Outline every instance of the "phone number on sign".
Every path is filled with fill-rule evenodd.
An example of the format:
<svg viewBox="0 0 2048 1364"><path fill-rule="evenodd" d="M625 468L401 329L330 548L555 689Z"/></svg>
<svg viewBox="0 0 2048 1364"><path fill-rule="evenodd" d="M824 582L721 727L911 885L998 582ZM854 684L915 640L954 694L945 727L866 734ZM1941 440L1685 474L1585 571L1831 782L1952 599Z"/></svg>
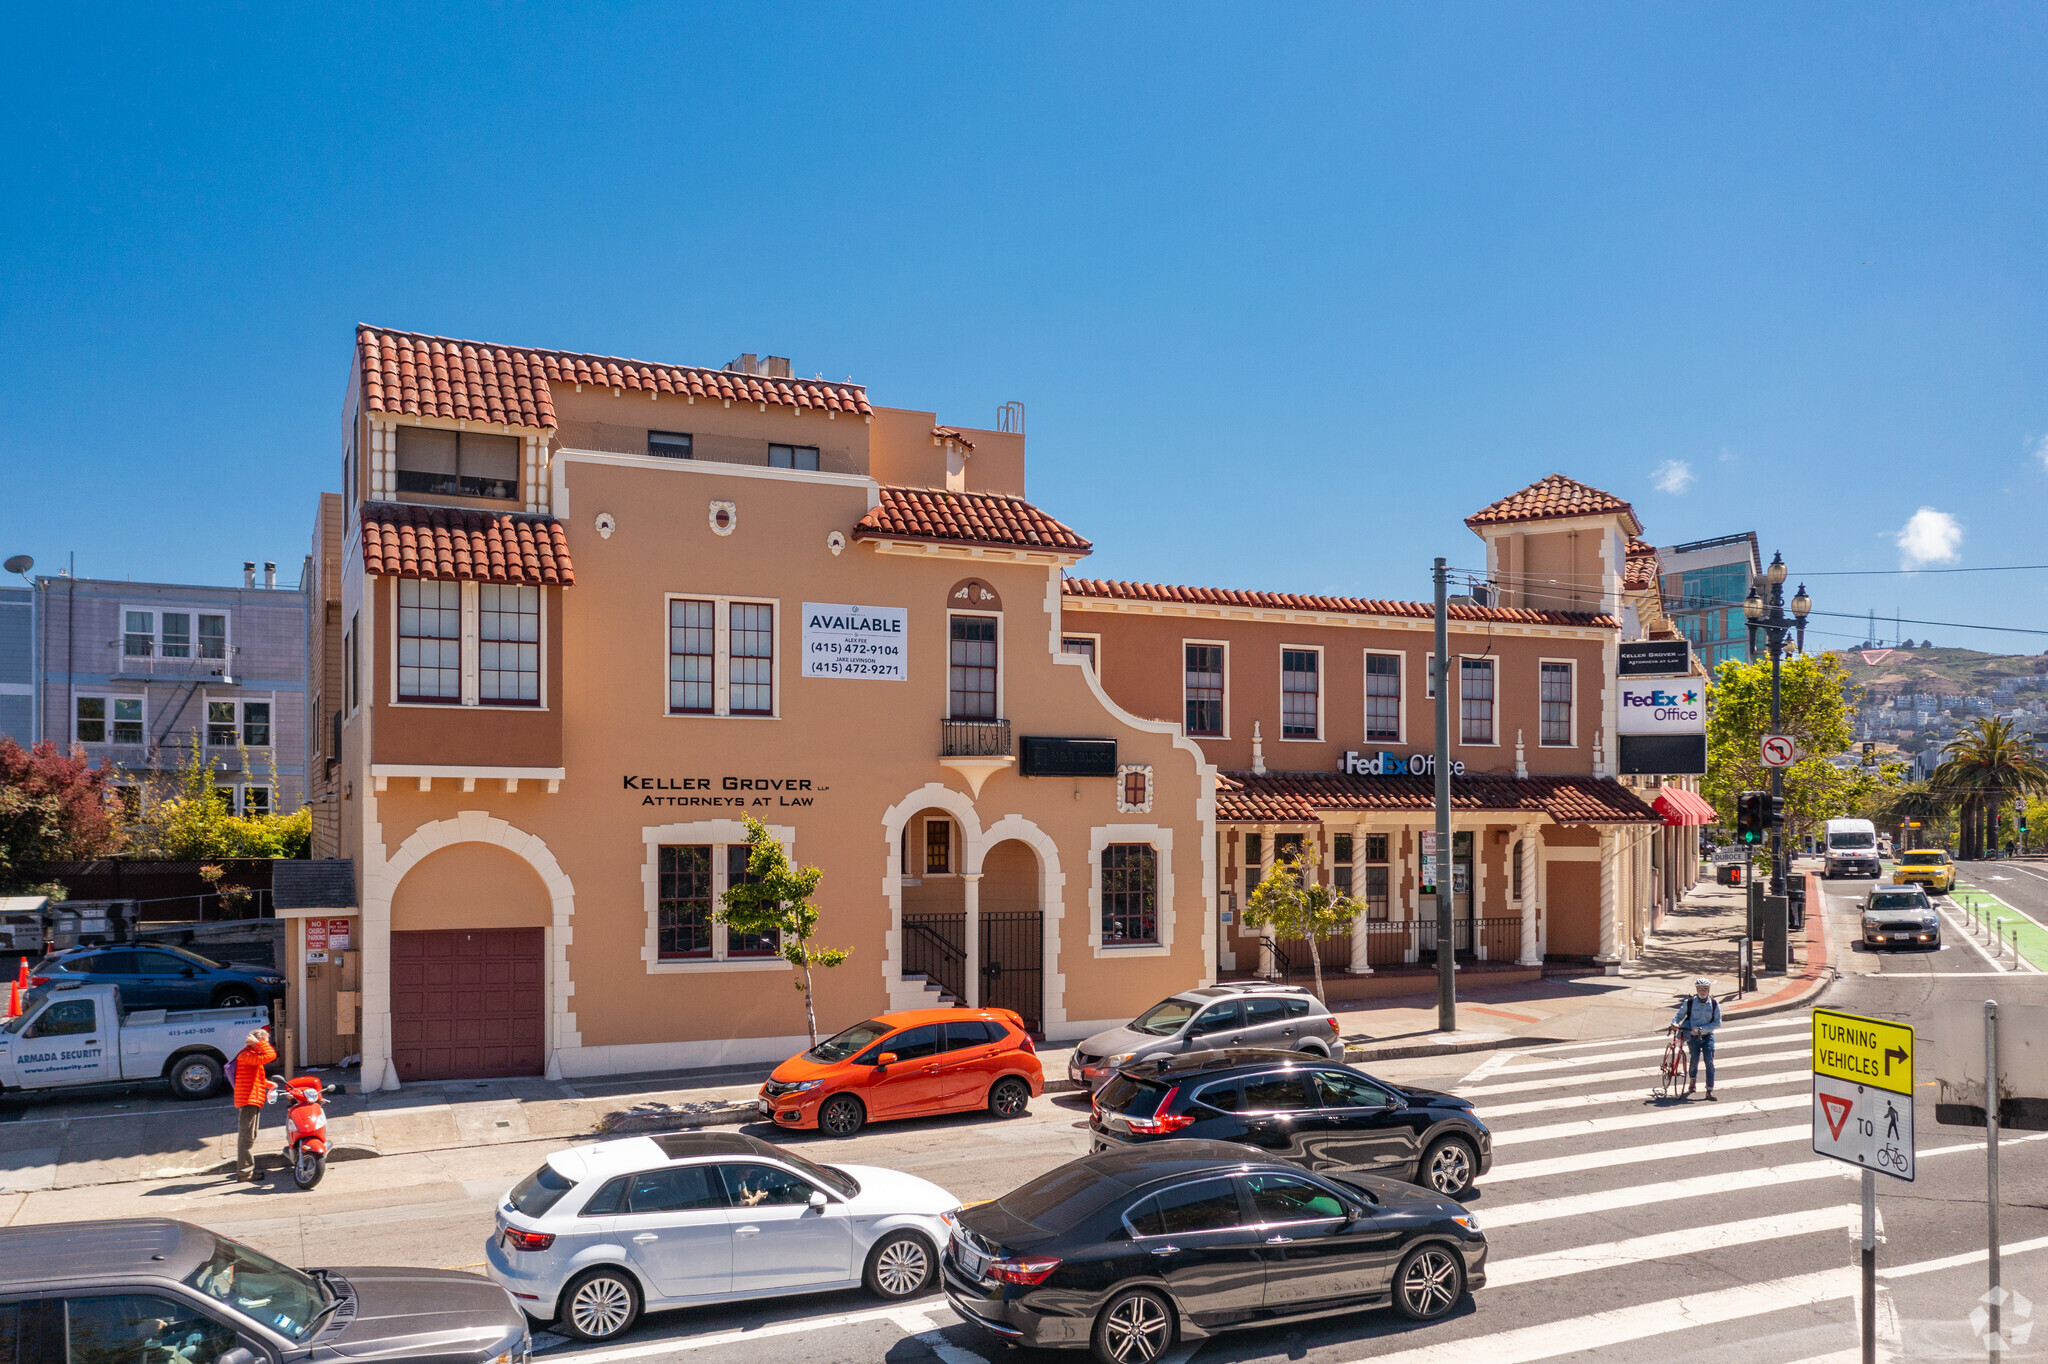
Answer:
<svg viewBox="0 0 2048 1364"><path fill-rule="evenodd" d="M844 642L814 641L809 647L812 655L831 654L864 655L882 657L899 657L903 651L901 646L889 644L873 644L855 641Z"/></svg>
<svg viewBox="0 0 2048 1364"><path fill-rule="evenodd" d="M841 660L823 660L810 662L808 671L820 675L851 676L876 676L901 677L904 671L900 663L875 663Z"/></svg>

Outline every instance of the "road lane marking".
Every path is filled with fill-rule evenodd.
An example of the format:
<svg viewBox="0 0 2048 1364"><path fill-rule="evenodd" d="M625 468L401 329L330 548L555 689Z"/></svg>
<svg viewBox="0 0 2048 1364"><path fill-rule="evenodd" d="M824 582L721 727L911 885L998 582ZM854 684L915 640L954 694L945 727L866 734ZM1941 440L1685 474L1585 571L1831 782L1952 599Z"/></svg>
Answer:
<svg viewBox="0 0 2048 1364"><path fill-rule="evenodd" d="M1760 1130L1740 1130L1704 1137L1591 1152L1494 1166L1484 1182L1492 1184L1607 1168L1618 1165L1687 1158L1693 1156L1796 1141L1811 1141L1811 1121L1797 1125Z"/></svg>
<svg viewBox="0 0 2048 1364"><path fill-rule="evenodd" d="M1638 1185L1614 1187L1590 1193L1482 1207L1479 1214L1486 1229L1555 1220L1752 1189L1758 1189L1831 1178L1858 1179L1861 1171L1827 1157L1782 1165ZM1983 1154L1982 1142L1941 1147L1916 1153L1919 1161L1968 1152ZM2048 1140L2048 1132L2001 1141L2001 1149L2031 1141Z"/></svg>
<svg viewBox="0 0 2048 1364"><path fill-rule="evenodd" d="M1503 1054L1510 1058L1532 1056L1543 1056L1566 1052L1613 1046L1618 1042L1633 1040L1626 1038L1610 1038L1602 1040L1562 1044L1518 1050ZM1723 1026L1719 1031L1720 1035L1761 1031L1775 1031L1796 1032L1810 1025L1802 1018L1795 1020L1779 1019Z"/></svg>
<svg viewBox="0 0 2048 1364"><path fill-rule="evenodd" d="M1626 1344L1686 1330L1805 1307L1819 1307L1856 1296L1861 1290L1861 1270L1842 1267L1684 1296L1373 1356L1370 1364L1466 1364L1477 1358L1492 1364L1527 1364ZM1880 1280L1894 1280L1985 1261L1986 1251L1979 1251L1879 1271ZM2048 1237L2000 1246L2002 1257L2048 1248Z"/></svg>
<svg viewBox="0 0 2048 1364"><path fill-rule="evenodd" d="M1956 932L1976 953L1983 960L1994 968L1994 973L2002 975L2011 973L2002 968L1976 940L1974 935L1967 925L1967 915L1951 901L1944 903L1941 907L1953 921Z"/></svg>
<svg viewBox="0 0 2048 1364"><path fill-rule="evenodd" d="M1632 1101L1645 1101L1649 1095L1650 1080L1633 1088L1586 1095L1570 1095L1500 1104L1480 1104L1476 1107L1480 1117L1490 1124L1496 1119L1534 1112L1549 1112L1578 1107L1592 1107ZM1809 1069L1801 1068L1755 1076L1733 1078L1718 1074L1717 1089L1756 1088L1777 1084L1797 1083L1804 1089L1811 1073Z"/></svg>
<svg viewBox="0 0 2048 1364"><path fill-rule="evenodd" d="M1488 1290L1667 1258L1817 1233L1861 1224L1860 1204L1847 1204L1708 1226L1662 1232L1489 1263L1486 1270Z"/></svg>
<svg viewBox="0 0 2048 1364"><path fill-rule="evenodd" d="M1619 1079L1631 1073L1628 1067L1611 1074L1559 1073L1540 1079L1513 1081L1459 1089L1458 1095L1465 1098L1537 1090L1584 1081L1595 1082ZM1811 1060L1811 1048L1809 1044L1797 1048L1743 1056L1725 1056L1717 1051L1717 1074L1733 1069L1796 1059ZM1654 1082L1656 1075L1655 1067L1636 1068L1646 1085ZM1503 1072L1510 1076L1525 1072Z"/></svg>
<svg viewBox="0 0 2048 1364"><path fill-rule="evenodd" d="M1808 1092L1724 1102L1671 1104L1648 1111L1595 1119L1576 1119L1533 1127L1493 1131L1493 1147L1653 1127L1666 1124L1729 1116L1749 1115L1809 1107L1814 1101Z"/></svg>
<svg viewBox="0 0 2048 1364"><path fill-rule="evenodd" d="M1538 1072L1572 1069L1646 1058L1661 1058L1666 1047L1662 1037L1647 1045L1589 1056L1551 1060L1523 1061L1504 1068L1503 1074L1513 1076ZM1810 1024L1804 1026L1797 1032L1782 1037L1750 1038L1725 1044L1717 1042L1717 1054L1744 1049L1781 1045L1808 1032Z"/></svg>

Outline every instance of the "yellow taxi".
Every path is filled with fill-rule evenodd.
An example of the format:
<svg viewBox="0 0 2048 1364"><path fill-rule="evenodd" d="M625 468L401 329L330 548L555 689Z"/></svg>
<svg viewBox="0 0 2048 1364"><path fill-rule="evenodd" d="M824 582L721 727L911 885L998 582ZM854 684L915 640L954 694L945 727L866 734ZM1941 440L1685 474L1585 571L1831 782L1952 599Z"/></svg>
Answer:
<svg viewBox="0 0 2048 1364"><path fill-rule="evenodd" d="M1946 852L1939 849L1914 849L1900 853L1892 879L1897 884L1919 884L1932 894L1946 894L1953 889L1955 878L1954 864Z"/></svg>

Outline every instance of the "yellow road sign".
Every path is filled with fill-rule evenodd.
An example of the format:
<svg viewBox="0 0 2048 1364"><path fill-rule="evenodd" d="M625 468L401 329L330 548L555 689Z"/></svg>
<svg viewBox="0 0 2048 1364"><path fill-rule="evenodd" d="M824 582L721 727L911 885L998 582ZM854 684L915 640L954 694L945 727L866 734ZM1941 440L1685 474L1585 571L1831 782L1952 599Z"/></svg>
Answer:
<svg viewBox="0 0 2048 1364"><path fill-rule="evenodd" d="M1822 1009L1813 1010L1812 1070L1815 1074L1845 1080L1909 1096L1913 1095L1914 1057L1914 1032L1911 1026Z"/></svg>

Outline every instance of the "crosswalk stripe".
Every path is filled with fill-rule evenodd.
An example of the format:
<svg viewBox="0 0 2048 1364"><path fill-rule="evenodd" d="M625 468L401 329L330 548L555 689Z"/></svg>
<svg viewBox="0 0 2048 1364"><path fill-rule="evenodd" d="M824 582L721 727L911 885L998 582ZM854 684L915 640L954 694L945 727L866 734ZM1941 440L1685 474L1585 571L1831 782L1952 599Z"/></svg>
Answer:
<svg viewBox="0 0 2048 1364"><path fill-rule="evenodd" d="M1726 1025L1718 1030L1718 1035L1767 1031L1791 1033L1809 1031L1811 1026L1808 1016L1802 1015L1796 1018L1780 1019L1776 1018L1751 1023ZM1619 1039L1609 1038L1600 1040L1559 1044L1517 1050L1506 1053L1510 1058L1522 1056L1539 1056L1613 1046Z"/></svg>
<svg viewBox="0 0 2048 1364"><path fill-rule="evenodd" d="M1654 1044L1585 1056L1548 1060L1522 1061L1518 1057L1498 1073L1511 1076L1539 1071L1575 1069L1607 1063L1646 1058L1662 1058L1667 1044L1661 1037ZM1717 1043L1716 1054L1761 1047L1782 1046L1795 1039L1783 1036L1769 1036L1742 1039L1726 1043ZM1802 1054L1811 1049L1809 1045L1794 1054Z"/></svg>
<svg viewBox="0 0 2048 1364"><path fill-rule="evenodd" d="M1551 1111L1643 1100L1650 1086L1645 1082L1629 1089L1582 1095L1560 1095L1549 1098L1501 1104L1478 1104L1479 1115L1490 1123L1497 1119L1533 1112ZM1804 1088L1809 1080L1810 1070L1803 1068L1749 1077L1718 1076L1718 1090L1755 1088L1797 1082Z"/></svg>
<svg viewBox="0 0 2048 1364"><path fill-rule="evenodd" d="M1700 1227L1657 1233L1489 1263L1486 1271L1489 1290L1648 1261L1833 1230L1860 1224L1861 1209L1854 1203Z"/></svg>
<svg viewBox="0 0 2048 1364"><path fill-rule="evenodd" d="M1674 1104L1648 1111L1595 1119L1578 1119L1532 1127L1493 1131L1493 1144L1497 1148L1501 1146L1659 1126L1663 1124L1781 1111L1810 1105L1813 1101L1810 1092L1728 1102Z"/></svg>
<svg viewBox="0 0 2048 1364"><path fill-rule="evenodd" d="M1842 1267L1684 1296L1372 1356L1370 1364L1462 1364L1480 1358L1491 1364L1528 1364L1688 1330L1803 1307L1819 1307L1860 1293L1862 1277L1857 1269ZM1985 1261L1986 1251L1978 1251L1878 1271L1881 1280L1908 1277ZM2048 1247L2048 1237L2000 1246L2004 1258Z"/></svg>
<svg viewBox="0 0 2048 1364"><path fill-rule="evenodd" d="M1573 1154L1566 1156L1496 1165L1484 1179L1489 1185L1629 1164L1687 1158L1692 1156L1811 1139L1811 1122L1798 1125L1759 1130L1750 1129L1727 1132L1705 1137Z"/></svg>
<svg viewBox="0 0 2048 1364"><path fill-rule="evenodd" d="M1461 1088L1456 1092L1462 1097L1472 1098L1477 1096L1536 1090L1562 1085L1610 1080L1632 1073L1642 1076L1645 1086L1655 1081L1657 1069L1653 1066L1620 1069L1612 1075L1559 1074L1540 1079L1508 1080L1501 1083ZM1796 1059L1811 1059L1811 1046L1802 1046L1794 1049L1746 1055L1724 1056L1717 1053L1717 1074L1732 1069ZM1510 1076L1527 1073L1517 1071L1495 1072Z"/></svg>

